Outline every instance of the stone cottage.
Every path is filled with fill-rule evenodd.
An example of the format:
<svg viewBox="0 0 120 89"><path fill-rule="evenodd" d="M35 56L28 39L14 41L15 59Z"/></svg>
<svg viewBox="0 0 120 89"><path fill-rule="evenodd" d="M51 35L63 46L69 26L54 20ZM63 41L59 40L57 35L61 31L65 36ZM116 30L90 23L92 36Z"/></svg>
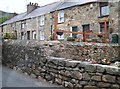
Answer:
<svg viewBox="0 0 120 89"><path fill-rule="evenodd" d="M85 32L99 34L105 34L104 31L105 27L106 29L106 37L107 41L110 41L112 37L113 34L115 34L119 35L119 15L118 13L120 12L119 7L119 0L113 1L108 0L104 1L100 0L78 0L73 2L73 0L65 0L56 2L43 6L38 6L38 4L36 3L29 3L27 6L27 11L16 16L11 19L0 25L1 29L1 31L3 34L7 32L11 33L12 32L16 32L17 34L17 39L20 40L50 40L50 38L55 32L54 30L58 30L67 31L65 32L56 32L57 33L56 36L58 40L65 40L69 37L73 37L75 38L80 37L82 40L84 35L83 34L79 34L71 33L69 32ZM88 40L94 37L94 38L99 35L93 35L87 34L86 37ZM103 35L102 35L103 37L105 36ZM57 19L54 18L56 17ZM106 22L106 26L105 24Z"/></svg>

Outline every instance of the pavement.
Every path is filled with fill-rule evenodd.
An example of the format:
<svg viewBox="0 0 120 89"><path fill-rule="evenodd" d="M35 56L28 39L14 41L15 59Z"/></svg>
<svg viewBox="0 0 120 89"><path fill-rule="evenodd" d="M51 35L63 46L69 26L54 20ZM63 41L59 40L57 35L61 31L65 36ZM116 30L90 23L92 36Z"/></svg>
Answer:
<svg viewBox="0 0 120 89"><path fill-rule="evenodd" d="M47 87L45 88L50 87L47 89L52 89L50 88L55 89L66 89L61 86L55 85L48 82L46 82L42 80L34 79L29 76L26 75L13 70L3 66L0 66L0 81L1 79L0 84L0 88L3 87L30 87L28 88L31 89L33 87ZM8 88L3 88L2 88L2 89L6 89ZM11 89L15 89L13 88L11 88ZM10 89L10 88L9 88L7 89Z"/></svg>

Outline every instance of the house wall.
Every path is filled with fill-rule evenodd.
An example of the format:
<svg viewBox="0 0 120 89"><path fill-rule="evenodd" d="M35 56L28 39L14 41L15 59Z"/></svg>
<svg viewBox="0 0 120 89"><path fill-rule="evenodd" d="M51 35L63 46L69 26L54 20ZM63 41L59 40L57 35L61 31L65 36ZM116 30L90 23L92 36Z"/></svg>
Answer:
<svg viewBox="0 0 120 89"><path fill-rule="evenodd" d="M118 3L118 28L119 40L119 45L120 43L120 0Z"/></svg>
<svg viewBox="0 0 120 89"><path fill-rule="evenodd" d="M7 32L10 33L11 32L11 28L9 23L8 25L4 25L3 28L3 34Z"/></svg>
<svg viewBox="0 0 120 89"><path fill-rule="evenodd" d="M109 18L113 20L113 22L111 22L111 27L113 28L113 32L116 33L118 33L118 15L119 17L118 12L118 4L119 6L118 2L111 2L110 4L109 2L110 9L110 13Z"/></svg>
<svg viewBox="0 0 120 89"><path fill-rule="evenodd" d="M30 38L32 41L32 32L35 31L36 31L36 25L37 21L36 23L36 18L37 17L26 20L26 28L27 26L26 31L27 34L27 31L30 31ZM27 39L27 38L26 37L26 39Z"/></svg>
<svg viewBox="0 0 120 89"><path fill-rule="evenodd" d="M66 30L70 30L70 27L74 26L78 26L78 31L83 32L83 28L82 25L90 24L90 30L92 30L94 32L99 32L100 30L99 20L102 20L103 18L113 20L110 22L110 26L113 30L113 33L118 33L118 2L111 2L109 3L110 11L109 16L107 17L100 17L100 10L99 3L92 3L93 5L93 7L90 7L91 4L87 4L82 6L77 6L69 8L64 10L65 16L65 22L61 24L58 24L58 29L61 25L61 27L63 26ZM70 36L67 34L65 34L65 37ZM110 34L110 38L111 36L113 34Z"/></svg>
<svg viewBox="0 0 120 89"><path fill-rule="evenodd" d="M27 31L30 31L30 40L32 40L32 32L35 31L36 31L36 22L37 24L36 20L36 16L35 18L27 19L26 22L25 28L22 28L21 30L21 21L20 21L16 23L17 33L18 35L17 36L20 41L21 37L21 32L24 32L25 41L27 38Z"/></svg>
<svg viewBox="0 0 120 89"><path fill-rule="evenodd" d="M21 28L21 22L19 21L20 22L16 22L16 26L17 34L17 39L20 40L21 40L21 33L23 30Z"/></svg>
<svg viewBox="0 0 120 89"><path fill-rule="evenodd" d="M82 25L89 24L90 24L90 29L94 31L98 31L99 30L98 23L95 23L95 20L96 22L99 16L99 5L97 3L93 3L93 7L91 9L90 6L92 4L87 4L82 6L78 6L66 9L65 10L65 23L67 23L67 27L68 25L67 29L70 30L70 27L74 26L78 26L78 31L83 32L83 30ZM72 21L70 20L73 19Z"/></svg>
<svg viewBox="0 0 120 89"><path fill-rule="evenodd" d="M49 13L45 15L45 28L44 33L45 31L46 40L49 40L50 39L51 31L53 27L53 23L52 18L51 20L52 15L53 14ZM52 24L52 28L51 26Z"/></svg>
<svg viewBox="0 0 120 89"><path fill-rule="evenodd" d="M78 31L82 32L83 30L83 29L82 25L89 24L90 24L90 30L93 30L95 32L99 32L100 27L99 24L98 20L102 19L104 18L99 18L100 16L100 10L99 3L92 3L93 7L91 7L91 2L90 4L86 4L81 6L76 6L65 9L64 10L65 22L57 25L58 30L60 28L64 28L64 30L70 30L70 27L74 26L78 26ZM31 35L30 39L32 40L32 31L36 31L36 36L37 34L36 39L39 40L40 40L40 31L43 31L45 35L45 40L49 40L49 38L51 34L51 30L53 30L54 26L54 22L53 22L54 20L52 14L54 13L47 13L43 16L45 16L45 22L44 26L40 26L40 18L38 17L33 18L29 19L26 20L26 27L23 29L21 29L21 21L17 22L16 21L17 38L20 39L21 39L21 32L25 32L25 39L27 39L26 33L28 32L26 31L30 31L30 37ZM110 9L110 13L108 17L107 18L111 19L110 26L113 30L113 33L118 33L119 29L118 18L119 14L118 13L118 4L119 6L118 2L110 2L109 5ZM5 25L4 28L4 32L10 32L11 30L10 23L9 25ZM65 35L65 39L70 35L66 33L63 35ZM110 36L111 37L112 33Z"/></svg>

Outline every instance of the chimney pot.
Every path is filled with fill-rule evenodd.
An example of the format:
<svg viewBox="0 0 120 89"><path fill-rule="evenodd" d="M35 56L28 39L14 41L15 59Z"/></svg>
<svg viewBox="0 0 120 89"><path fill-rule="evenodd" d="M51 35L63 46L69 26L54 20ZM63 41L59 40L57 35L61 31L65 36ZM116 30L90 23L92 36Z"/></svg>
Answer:
<svg viewBox="0 0 120 89"><path fill-rule="evenodd" d="M38 6L39 8L38 3L32 3L30 2L27 6L27 13L29 13L34 10L38 8Z"/></svg>

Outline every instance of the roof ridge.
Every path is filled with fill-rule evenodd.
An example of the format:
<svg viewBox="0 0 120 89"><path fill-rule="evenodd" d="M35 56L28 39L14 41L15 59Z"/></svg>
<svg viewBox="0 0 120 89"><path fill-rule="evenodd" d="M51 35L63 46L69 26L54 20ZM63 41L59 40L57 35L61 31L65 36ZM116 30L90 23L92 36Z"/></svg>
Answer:
<svg viewBox="0 0 120 89"><path fill-rule="evenodd" d="M59 1L55 1L57 2L53 2L39 7L39 8L43 7L54 4L58 2L61 2Z"/></svg>

